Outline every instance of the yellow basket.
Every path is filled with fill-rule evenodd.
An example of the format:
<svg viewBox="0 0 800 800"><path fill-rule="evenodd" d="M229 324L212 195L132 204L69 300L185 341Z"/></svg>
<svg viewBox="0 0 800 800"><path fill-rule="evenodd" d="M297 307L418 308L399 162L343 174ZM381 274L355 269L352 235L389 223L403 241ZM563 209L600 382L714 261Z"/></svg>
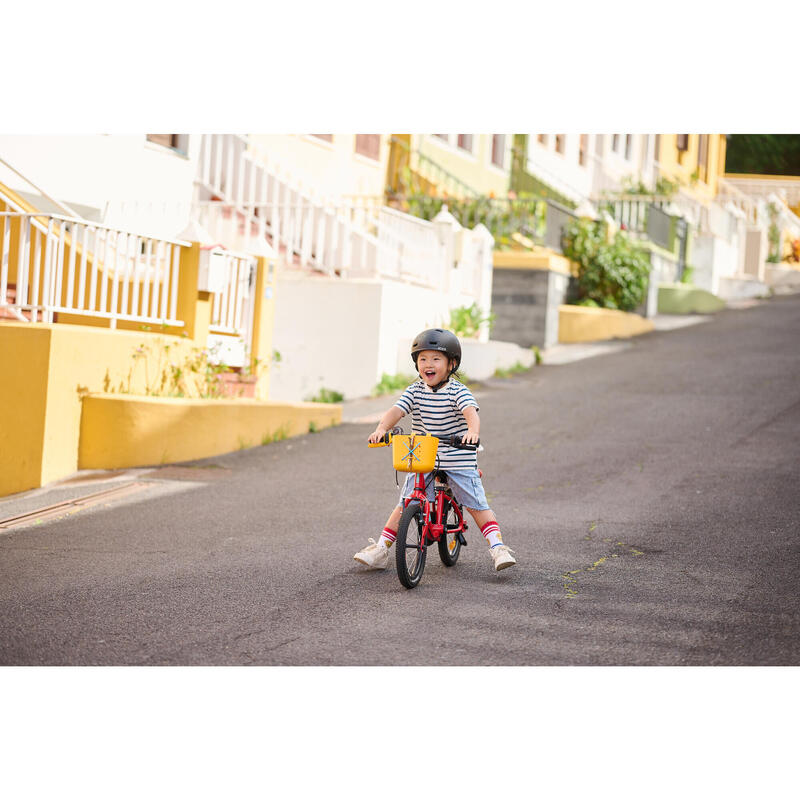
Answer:
<svg viewBox="0 0 800 800"><path fill-rule="evenodd" d="M392 439L393 457L393 465L396 471L419 473L434 470L439 438L427 435L394 435Z"/></svg>

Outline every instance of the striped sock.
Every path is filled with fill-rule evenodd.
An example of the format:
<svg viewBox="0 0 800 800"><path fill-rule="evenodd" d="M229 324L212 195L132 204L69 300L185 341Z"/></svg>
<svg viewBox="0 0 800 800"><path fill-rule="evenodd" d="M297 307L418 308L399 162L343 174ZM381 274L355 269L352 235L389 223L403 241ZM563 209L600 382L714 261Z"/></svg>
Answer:
<svg viewBox="0 0 800 800"><path fill-rule="evenodd" d="M490 547L491 548L503 544L502 538L498 523L493 520L486 523L481 529L481 531Z"/></svg>
<svg viewBox="0 0 800 800"><path fill-rule="evenodd" d="M392 546L396 539L396 531L391 530L387 527L385 527L382 532L382 533L378 542L379 546L381 546L387 549Z"/></svg>

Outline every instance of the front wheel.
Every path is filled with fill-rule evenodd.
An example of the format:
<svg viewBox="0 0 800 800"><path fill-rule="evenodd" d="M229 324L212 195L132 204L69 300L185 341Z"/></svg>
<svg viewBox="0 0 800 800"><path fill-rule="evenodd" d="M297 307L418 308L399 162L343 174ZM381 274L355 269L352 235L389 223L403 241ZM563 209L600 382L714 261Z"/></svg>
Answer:
<svg viewBox="0 0 800 800"><path fill-rule="evenodd" d="M402 585L409 589L413 588L420 582L424 569L426 557L426 549L423 539L423 529L424 523L422 510L419 501L412 501L405 507L400 520L396 537L396 564L398 577Z"/></svg>
<svg viewBox="0 0 800 800"><path fill-rule="evenodd" d="M451 498L446 493L440 493L440 501L443 505L442 521L444 530L438 541L438 547L441 560L448 567L455 565L459 557L461 546L461 540L454 531L459 527L459 521Z"/></svg>

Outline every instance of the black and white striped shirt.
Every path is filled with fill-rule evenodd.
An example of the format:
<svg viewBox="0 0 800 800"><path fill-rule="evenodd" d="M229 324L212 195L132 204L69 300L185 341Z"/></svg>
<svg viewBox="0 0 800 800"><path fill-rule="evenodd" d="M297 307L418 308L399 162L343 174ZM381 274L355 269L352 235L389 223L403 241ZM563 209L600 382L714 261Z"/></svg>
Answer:
<svg viewBox="0 0 800 800"><path fill-rule="evenodd" d="M478 404L469 389L457 380L451 378L445 385L435 392L421 379L408 387L394 405L405 414L412 414L412 431L416 434L428 434L441 439L453 435L462 435L467 432L468 426L462 411L468 407L474 407L478 411ZM477 451L456 449L440 441L438 448L438 466L443 469L452 470L477 469Z"/></svg>

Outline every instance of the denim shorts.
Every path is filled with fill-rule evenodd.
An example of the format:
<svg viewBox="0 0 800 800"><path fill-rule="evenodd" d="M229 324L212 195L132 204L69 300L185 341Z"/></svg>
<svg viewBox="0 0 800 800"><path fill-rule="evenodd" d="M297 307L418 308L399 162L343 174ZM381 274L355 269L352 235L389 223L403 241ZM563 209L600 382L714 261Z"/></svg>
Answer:
<svg viewBox="0 0 800 800"><path fill-rule="evenodd" d="M449 485L456 500L464 507L480 511L489 509L481 479L476 468L467 470L439 470L446 473ZM414 488L416 473L408 473L401 491L399 506L403 506L403 500L410 496ZM435 481L430 477L432 473L424 473L426 483L428 500L433 501L435 489Z"/></svg>

